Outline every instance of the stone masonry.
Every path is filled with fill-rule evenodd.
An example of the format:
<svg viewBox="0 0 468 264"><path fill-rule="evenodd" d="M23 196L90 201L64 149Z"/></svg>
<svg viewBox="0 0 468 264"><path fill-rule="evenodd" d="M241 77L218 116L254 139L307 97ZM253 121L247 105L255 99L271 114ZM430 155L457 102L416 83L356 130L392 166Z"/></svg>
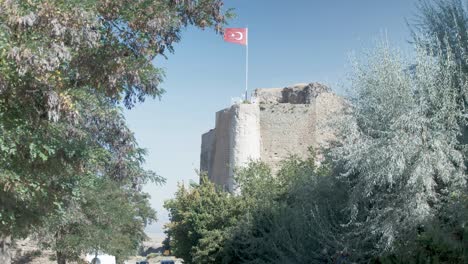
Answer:
<svg viewBox="0 0 468 264"><path fill-rule="evenodd" d="M249 162L253 160L260 160L268 164L276 172L280 161L292 155L296 155L302 158L307 157L309 147L313 147L318 151L320 160L320 150L328 147L330 142L335 138L332 119L341 113L345 104L343 99L332 92L327 86L317 83L309 84L298 84L290 87L280 88L256 89L252 97L251 103L238 103L216 113L216 119L215 128L202 135L200 170L207 173L210 180L230 191L234 191L235 185L233 178L234 168L245 166Z"/></svg>

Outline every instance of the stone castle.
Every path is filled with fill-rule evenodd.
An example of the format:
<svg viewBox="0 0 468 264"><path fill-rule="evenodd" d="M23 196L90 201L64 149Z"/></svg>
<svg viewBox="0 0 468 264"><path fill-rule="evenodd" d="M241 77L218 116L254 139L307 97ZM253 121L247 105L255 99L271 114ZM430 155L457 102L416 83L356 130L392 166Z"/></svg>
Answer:
<svg viewBox="0 0 468 264"><path fill-rule="evenodd" d="M292 155L296 155L302 158L307 157L309 146L317 149L326 148L335 137L331 120L343 110L344 100L339 96L333 93L327 86L317 83L299 84L284 88L278 88L256 89L252 97L251 102L237 103L216 113L216 119L215 128L202 135L200 166L200 171L207 173L210 180L230 191L234 191L235 184L233 179L234 169L245 165L252 160L261 160L270 166L275 172L278 168L280 161Z"/></svg>

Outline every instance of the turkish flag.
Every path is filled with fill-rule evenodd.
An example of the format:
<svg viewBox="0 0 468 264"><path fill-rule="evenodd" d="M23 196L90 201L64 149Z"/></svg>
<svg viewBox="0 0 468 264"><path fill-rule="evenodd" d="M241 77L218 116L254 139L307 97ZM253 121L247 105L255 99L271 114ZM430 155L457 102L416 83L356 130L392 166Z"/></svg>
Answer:
<svg viewBox="0 0 468 264"><path fill-rule="evenodd" d="M242 45L247 45L248 31L248 29L246 28L226 28L224 34L224 39L225 41Z"/></svg>

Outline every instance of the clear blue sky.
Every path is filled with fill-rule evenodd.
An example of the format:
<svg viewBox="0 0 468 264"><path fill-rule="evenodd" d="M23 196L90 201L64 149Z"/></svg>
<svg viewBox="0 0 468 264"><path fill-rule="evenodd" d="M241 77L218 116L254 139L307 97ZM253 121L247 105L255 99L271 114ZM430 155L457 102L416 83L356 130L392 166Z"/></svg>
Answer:
<svg viewBox="0 0 468 264"><path fill-rule="evenodd" d="M234 0L225 0L225 7L233 7L238 17L231 21L228 27L249 27L250 78L249 88L282 87L295 83L316 81L328 84L334 89L340 91L349 71L347 66L350 53L354 51L357 55L365 49L373 46L376 41L386 34L391 43L404 49L408 49L409 32L406 26L405 18L413 18L416 0ZM140 145L149 151L146 166L168 179L164 186L147 185L145 190L152 195L152 205L158 212L159 221L146 229L151 233L162 233L162 225L168 221L167 213L162 207L163 201L172 197L179 182L199 181L195 172L199 165L201 134L214 127L215 112L229 106L232 98L241 96L244 90L245 74L245 47L223 42L222 36L217 35L211 30L201 30L190 28L183 33L182 41L175 45L175 54L168 55L168 60L160 59L154 62L166 70L166 78L162 86L167 91L161 100L148 100L125 113L129 126L135 133Z"/></svg>

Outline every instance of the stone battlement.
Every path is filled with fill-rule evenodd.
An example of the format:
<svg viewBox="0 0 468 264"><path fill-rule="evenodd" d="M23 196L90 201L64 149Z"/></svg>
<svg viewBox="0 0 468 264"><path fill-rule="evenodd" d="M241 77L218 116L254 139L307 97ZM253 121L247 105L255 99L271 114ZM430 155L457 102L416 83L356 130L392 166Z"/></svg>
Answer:
<svg viewBox="0 0 468 264"><path fill-rule="evenodd" d="M303 104L309 104L318 96L323 93L330 93L331 89L328 87L319 83L311 83L309 84L304 83L298 84L288 87L282 88L264 88L256 89L253 95L256 99L258 103L263 103L267 104L278 103Z"/></svg>

